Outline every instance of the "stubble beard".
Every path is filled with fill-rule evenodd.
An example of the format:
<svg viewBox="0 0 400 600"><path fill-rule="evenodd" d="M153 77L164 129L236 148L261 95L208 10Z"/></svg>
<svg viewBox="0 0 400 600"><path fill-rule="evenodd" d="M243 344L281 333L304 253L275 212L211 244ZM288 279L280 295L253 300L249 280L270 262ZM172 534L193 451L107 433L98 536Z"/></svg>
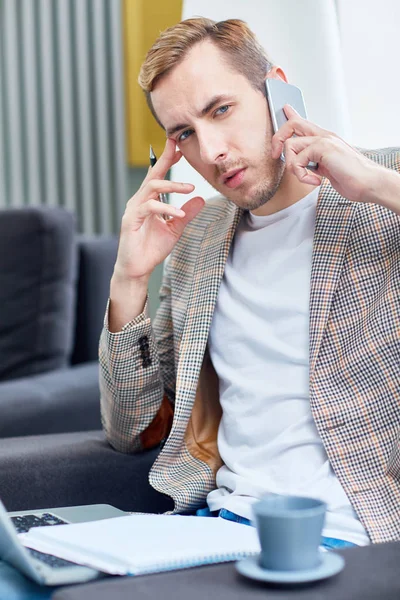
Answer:
<svg viewBox="0 0 400 600"><path fill-rule="evenodd" d="M264 205L273 198L278 190L282 180L285 168L285 165L280 159L272 165L267 178L263 178L252 192L251 197L237 199L229 198L232 201L238 206L246 210L252 211L257 209Z"/></svg>
<svg viewBox="0 0 400 600"><path fill-rule="evenodd" d="M224 193L225 197L239 207L250 211L258 209L269 201L276 193L281 183L285 169L285 163L280 159L272 159L270 153L270 148L264 147L264 158L261 162L264 166L265 171L261 174L259 183L251 190L251 195L246 197L240 189ZM241 165L230 165L228 170Z"/></svg>

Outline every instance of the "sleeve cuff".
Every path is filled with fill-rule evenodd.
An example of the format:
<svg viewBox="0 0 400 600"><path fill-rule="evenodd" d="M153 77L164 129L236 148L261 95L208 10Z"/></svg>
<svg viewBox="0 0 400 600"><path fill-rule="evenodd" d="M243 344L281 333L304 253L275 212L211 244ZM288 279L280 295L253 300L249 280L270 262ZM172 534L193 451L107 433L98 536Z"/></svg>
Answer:
<svg viewBox="0 0 400 600"><path fill-rule="evenodd" d="M111 334L108 327L109 319L109 307L110 299L108 299L106 309L104 320L104 327L107 332L112 335L117 335L120 333L131 330L139 325L144 325L147 321L150 322L150 318L148 313L148 309L149 301L147 296L144 308L141 314L121 327L121 331Z"/></svg>

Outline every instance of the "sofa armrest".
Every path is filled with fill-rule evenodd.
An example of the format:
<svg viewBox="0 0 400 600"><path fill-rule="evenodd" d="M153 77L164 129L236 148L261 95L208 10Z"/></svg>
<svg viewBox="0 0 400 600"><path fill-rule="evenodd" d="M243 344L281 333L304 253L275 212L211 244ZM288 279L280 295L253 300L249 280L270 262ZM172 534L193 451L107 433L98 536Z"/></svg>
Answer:
<svg viewBox="0 0 400 600"><path fill-rule="evenodd" d="M0 383L0 438L9 437L101 429L100 408L99 402L98 363L93 362L43 374Z"/></svg>
<svg viewBox="0 0 400 600"><path fill-rule="evenodd" d="M158 453L158 449L133 455L123 454L116 451L109 445L101 431L21 437L0 440L0 497L8 511L102 503L110 504L123 510L145 512L163 512L172 508L172 500L154 490L148 482L148 473Z"/></svg>

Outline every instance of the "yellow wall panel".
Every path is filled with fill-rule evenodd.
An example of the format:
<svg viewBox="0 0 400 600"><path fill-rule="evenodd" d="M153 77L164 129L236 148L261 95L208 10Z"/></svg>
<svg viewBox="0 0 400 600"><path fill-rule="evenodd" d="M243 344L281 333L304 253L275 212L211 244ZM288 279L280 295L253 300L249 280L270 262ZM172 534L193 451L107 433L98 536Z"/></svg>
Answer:
<svg viewBox="0 0 400 600"><path fill-rule="evenodd" d="M151 143L158 157L161 153L165 143L165 133L155 121L146 103L144 94L137 81L140 68L148 50L162 31L181 20L182 8L182 0L124 0L124 34L125 68L126 110L127 134L127 148L128 162L133 166L147 166L149 162L149 146Z"/></svg>

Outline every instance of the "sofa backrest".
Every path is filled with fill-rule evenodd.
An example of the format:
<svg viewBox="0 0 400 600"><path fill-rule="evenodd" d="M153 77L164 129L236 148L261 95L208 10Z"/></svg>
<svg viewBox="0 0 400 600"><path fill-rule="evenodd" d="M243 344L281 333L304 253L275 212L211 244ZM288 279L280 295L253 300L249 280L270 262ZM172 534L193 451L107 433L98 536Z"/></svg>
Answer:
<svg viewBox="0 0 400 600"><path fill-rule="evenodd" d="M20 209L9 209L0 211L0 380L22 377L65 367L69 364L72 352L75 321L75 292L77 272L77 256L75 236L76 225L74 216L64 209L47 207L27 207Z"/></svg>

